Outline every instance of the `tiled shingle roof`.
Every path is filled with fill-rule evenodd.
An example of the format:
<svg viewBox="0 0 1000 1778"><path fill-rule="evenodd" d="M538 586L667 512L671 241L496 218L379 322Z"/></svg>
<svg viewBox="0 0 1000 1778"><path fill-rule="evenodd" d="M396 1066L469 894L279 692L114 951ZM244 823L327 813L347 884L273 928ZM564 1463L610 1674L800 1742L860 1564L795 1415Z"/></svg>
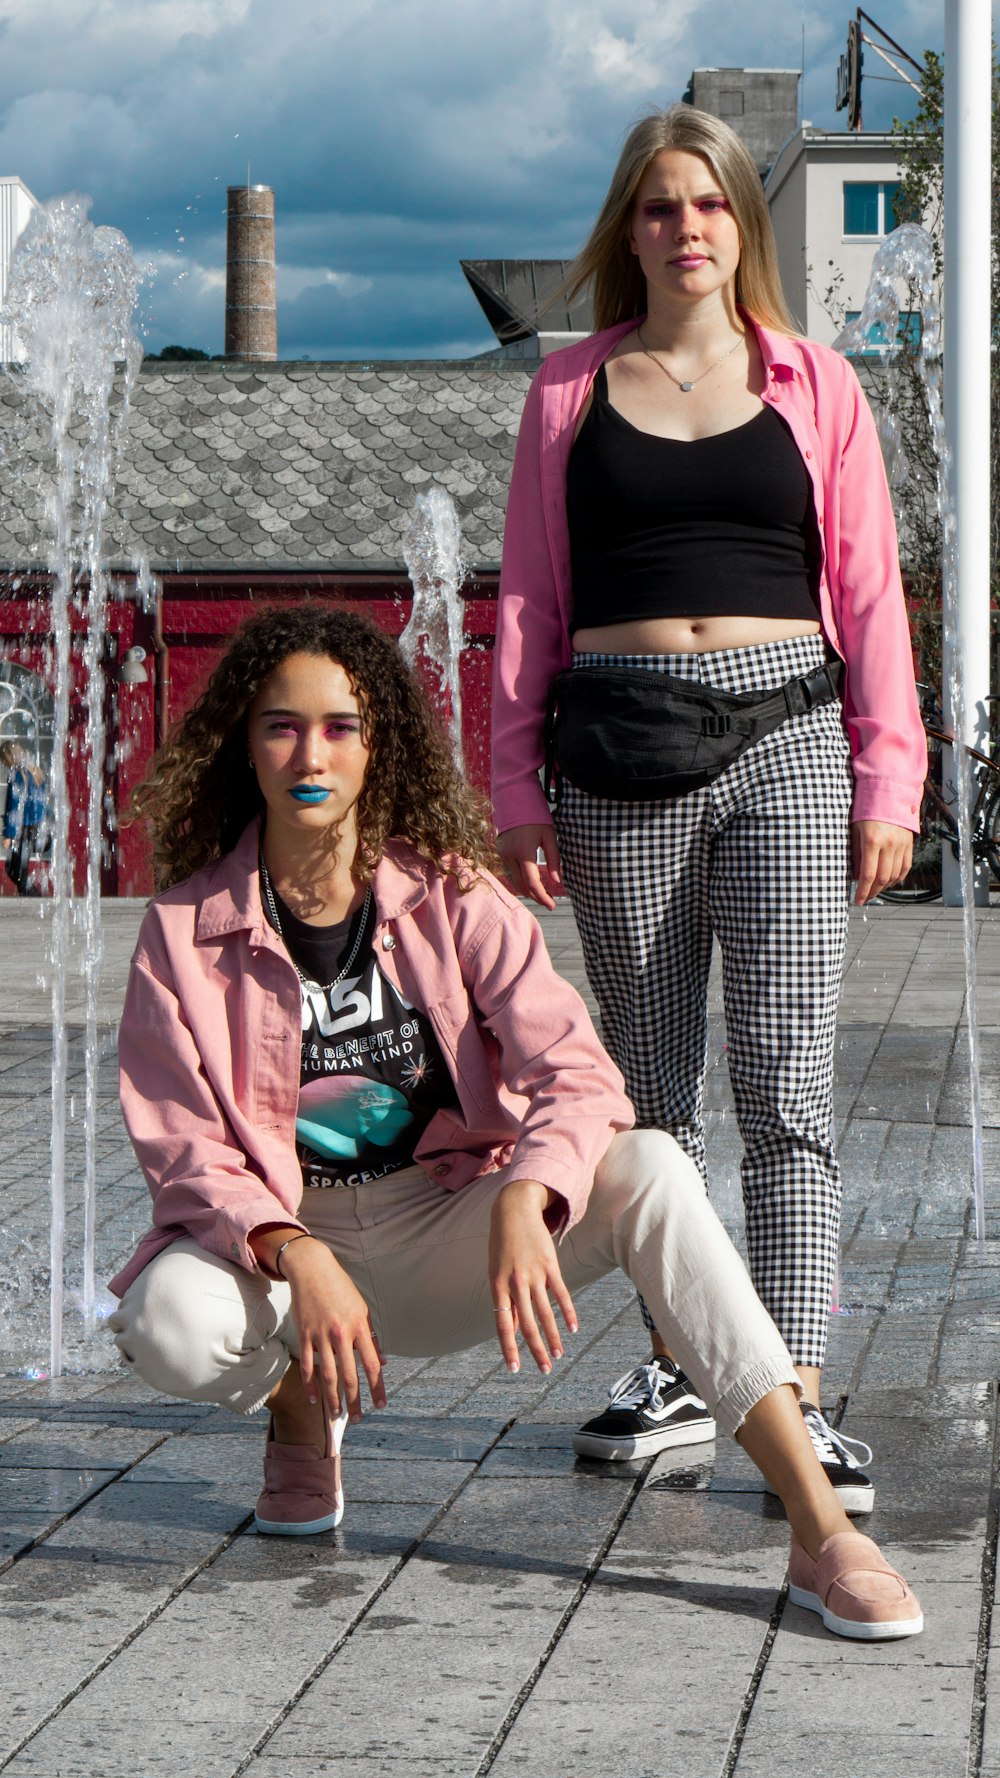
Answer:
<svg viewBox="0 0 1000 1778"><path fill-rule="evenodd" d="M145 552L153 569L383 570L403 568L401 544L417 493L436 483L452 494L459 514L467 558L475 569L491 569L499 564L505 500L517 428L533 365L482 360L370 363L159 363L143 368L134 394L128 446L116 502L114 557L124 566L135 547ZM0 562L20 567L46 559L39 545L41 500L34 486L38 441L23 446L29 460L20 471L8 453L20 397L16 373L0 386L0 446L8 444L0 506Z"/></svg>

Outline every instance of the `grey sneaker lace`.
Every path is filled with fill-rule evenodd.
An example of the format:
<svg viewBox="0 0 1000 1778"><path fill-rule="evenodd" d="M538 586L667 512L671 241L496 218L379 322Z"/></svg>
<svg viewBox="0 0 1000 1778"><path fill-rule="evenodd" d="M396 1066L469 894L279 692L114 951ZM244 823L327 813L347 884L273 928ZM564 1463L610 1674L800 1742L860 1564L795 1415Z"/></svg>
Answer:
<svg viewBox="0 0 1000 1778"><path fill-rule="evenodd" d="M849 1469L861 1469L873 1461L873 1451L864 1441L845 1437L830 1427L819 1409L811 1407L804 1411L804 1417L814 1449L821 1463L833 1463L840 1461Z"/></svg>
<svg viewBox="0 0 1000 1778"><path fill-rule="evenodd" d="M621 1376L608 1390L610 1403L617 1409L650 1408L657 1409L662 1406L662 1391L673 1387L676 1381L676 1373L665 1370L654 1363L639 1365Z"/></svg>

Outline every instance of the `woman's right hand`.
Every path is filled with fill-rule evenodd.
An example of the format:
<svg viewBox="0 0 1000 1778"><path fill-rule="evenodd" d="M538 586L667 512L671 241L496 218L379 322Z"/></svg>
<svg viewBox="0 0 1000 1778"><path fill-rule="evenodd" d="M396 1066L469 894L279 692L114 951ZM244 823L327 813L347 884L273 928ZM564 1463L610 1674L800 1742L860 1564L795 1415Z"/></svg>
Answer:
<svg viewBox="0 0 1000 1778"><path fill-rule="evenodd" d="M566 892L562 879L559 851L554 827L550 824L528 824L506 830L498 836L498 848L516 892L551 910L555 907L554 896L563 896ZM544 864L539 863L538 852L543 854Z"/></svg>
<svg viewBox="0 0 1000 1778"><path fill-rule="evenodd" d="M374 1407L381 1408L387 1404L382 1369L383 1359L373 1330L366 1301L324 1242L314 1238L294 1240L285 1248L281 1261L282 1272L291 1288L292 1308L299 1337L301 1377L307 1398L314 1403L321 1389L333 1418L340 1414L341 1389L350 1420L357 1423L362 1418L358 1363L365 1373Z"/></svg>

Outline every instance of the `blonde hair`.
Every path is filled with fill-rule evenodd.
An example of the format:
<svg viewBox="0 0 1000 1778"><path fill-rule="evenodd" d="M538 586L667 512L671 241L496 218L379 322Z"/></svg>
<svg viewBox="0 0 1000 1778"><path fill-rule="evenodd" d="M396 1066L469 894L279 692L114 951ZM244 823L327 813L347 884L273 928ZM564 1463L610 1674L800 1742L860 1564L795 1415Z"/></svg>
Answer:
<svg viewBox="0 0 1000 1778"><path fill-rule="evenodd" d="M634 126L627 137L603 205L589 238L574 262L560 293L573 300L588 283L592 288L595 329L600 330L645 314L646 282L627 238L637 191L651 162L664 149L694 153L706 160L729 203L739 231L740 253L735 292L737 303L764 325L791 336L797 332L782 289L772 224L759 173L744 143L729 126L711 114L681 103L668 110L652 113Z"/></svg>

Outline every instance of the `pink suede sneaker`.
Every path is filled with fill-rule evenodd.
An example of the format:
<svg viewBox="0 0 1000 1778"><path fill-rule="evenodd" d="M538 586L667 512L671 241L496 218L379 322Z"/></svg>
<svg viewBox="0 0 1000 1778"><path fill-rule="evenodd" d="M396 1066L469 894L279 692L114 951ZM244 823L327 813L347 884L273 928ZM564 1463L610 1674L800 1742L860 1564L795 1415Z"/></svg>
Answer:
<svg viewBox="0 0 1000 1778"><path fill-rule="evenodd" d="M834 1534L823 1543L814 1562L793 1537L789 1567L789 1597L793 1603L820 1614L826 1628L839 1635L858 1640L894 1639L919 1634L924 1627L920 1605L903 1578L890 1567L874 1541L858 1532Z"/></svg>
<svg viewBox="0 0 1000 1778"><path fill-rule="evenodd" d="M288 1445L275 1442L273 1420L269 1425L264 1457L264 1487L255 1507L256 1531L267 1535L300 1536L316 1534L335 1528L343 1518L344 1500L340 1477L340 1450L347 1421L346 1407L334 1422L324 1406L327 1446L326 1457L319 1457L312 1446Z"/></svg>

